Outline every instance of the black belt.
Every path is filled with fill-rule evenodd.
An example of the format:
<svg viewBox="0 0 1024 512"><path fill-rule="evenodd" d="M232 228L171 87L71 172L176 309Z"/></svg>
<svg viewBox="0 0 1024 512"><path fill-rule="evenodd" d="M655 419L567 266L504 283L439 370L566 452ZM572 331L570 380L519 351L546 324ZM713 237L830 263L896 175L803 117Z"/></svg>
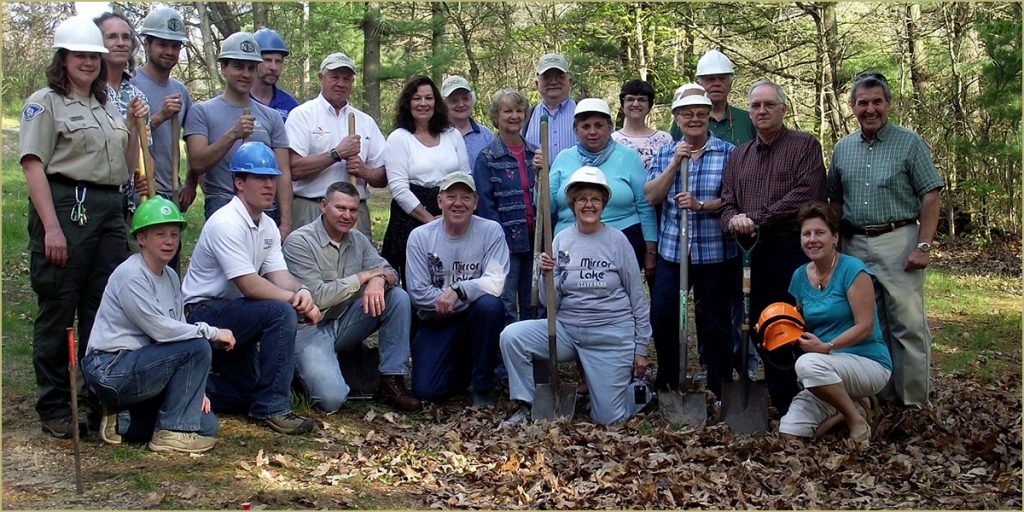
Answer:
<svg viewBox="0 0 1024 512"><path fill-rule="evenodd" d="M47 174L47 180L51 183L60 184L69 187L84 187L89 189L106 191L121 192L121 185L107 185L72 179L62 174Z"/></svg>
<svg viewBox="0 0 1024 512"><path fill-rule="evenodd" d="M907 219L883 224L871 225L860 227L854 226L850 224L846 224L845 228L848 233L854 235L860 235L870 237L875 237L889 233L899 228L916 223L918 219Z"/></svg>
<svg viewBox="0 0 1024 512"><path fill-rule="evenodd" d="M316 202L318 203L322 198L323 197L317 198L311 198L302 196L294 195L293 194L293 198L303 199L309 201ZM366 199L360 199L360 202L365 202L368 200Z"/></svg>

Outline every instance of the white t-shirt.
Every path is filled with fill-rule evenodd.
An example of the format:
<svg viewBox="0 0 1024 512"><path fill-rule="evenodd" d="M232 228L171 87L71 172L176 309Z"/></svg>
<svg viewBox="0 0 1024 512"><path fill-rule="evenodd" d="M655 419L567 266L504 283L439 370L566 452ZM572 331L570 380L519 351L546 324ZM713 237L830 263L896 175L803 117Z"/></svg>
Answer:
<svg viewBox="0 0 1024 512"><path fill-rule="evenodd" d="M411 191L408 185L413 184L428 187L437 186L446 174L456 171L462 171L468 174L472 173L463 136L455 128L450 128L441 133L439 145L432 147L428 147L419 142L412 133L402 128L397 128L389 135L387 141L388 147L385 160L390 192L393 198L406 213L410 213L420 202Z"/></svg>
<svg viewBox="0 0 1024 512"><path fill-rule="evenodd" d="M218 210L206 221L195 247L182 287L185 305L213 299L236 299L244 296L231 279L257 272L261 276L271 272L288 269L281 248L280 232L272 219L263 212L258 225L254 222L239 197L235 196L226 206Z"/></svg>
<svg viewBox="0 0 1024 512"><path fill-rule="evenodd" d="M291 111L285 125L290 148L302 157L329 153L334 148L348 135L348 114L353 113L356 119L355 130L360 137L361 146L359 155L367 167L376 168L385 165L384 156L387 142L373 118L348 103L336 115L335 110L321 94L315 98L302 104ZM349 177L344 160L333 164L314 177L303 180L292 180L294 195L309 198L318 198L323 196L329 185L338 181L347 181ZM361 200L370 197L365 180L357 178L357 186Z"/></svg>

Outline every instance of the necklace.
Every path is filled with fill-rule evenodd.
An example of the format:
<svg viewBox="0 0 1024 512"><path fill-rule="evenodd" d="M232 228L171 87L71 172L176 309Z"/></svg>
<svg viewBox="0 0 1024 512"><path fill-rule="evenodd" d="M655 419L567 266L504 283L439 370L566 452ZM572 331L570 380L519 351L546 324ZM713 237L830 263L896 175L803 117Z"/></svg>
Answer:
<svg viewBox="0 0 1024 512"><path fill-rule="evenodd" d="M827 273L823 276L819 276L817 268L812 262L811 267L814 270L815 278L818 283L816 288L820 291L823 291L825 287L825 280L828 279L834 270L838 255L838 250L834 255L832 262Z"/></svg>

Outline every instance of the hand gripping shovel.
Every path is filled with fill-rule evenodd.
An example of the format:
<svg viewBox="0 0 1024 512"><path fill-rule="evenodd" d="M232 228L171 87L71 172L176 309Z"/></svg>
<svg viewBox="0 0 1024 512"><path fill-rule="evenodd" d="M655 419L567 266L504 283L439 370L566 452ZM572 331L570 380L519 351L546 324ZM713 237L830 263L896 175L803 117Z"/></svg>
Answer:
<svg viewBox="0 0 1024 512"><path fill-rule="evenodd" d="M724 420L733 432L743 434L765 432L770 428L767 409L769 400L767 390L763 382L752 382L746 371L739 371L739 381L725 382L722 409ZM753 240L748 247L743 244L738 235L734 235L738 246L742 254L743 274L742 282L744 318L742 328L744 338L741 344L741 361L746 364L751 333L750 291L751 273L751 254L759 239L759 230L756 225Z"/></svg>
<svg viewBox="0 0 1024 512"><path fill-rule="evenodd" d="M575 400L576 384L561 383L557 365L556 312L554 279L552 272L544 272L544 280L546 299L549 355L548 362L550 377L549 383L537 385L531 413L532 420L550 420L566 418L572 418L575 410ZM540 199L540 210L537 216L543 226L544 252L552 255L552 229L550 211L551 196L548 183L548 167L547 163L548 147L548 121L546 115L542 115L540 122L540 131L541 145L545 159L537 178L537 183Z"/></svg>
<svg viewBox="0 0 1024 512"><path fill-rule="evenodd" d="M680 272L679 295L679 382L678 391L665 391L659 395L659 407L666 419L673 424L703 428L707 419L707 405L703 393L686 392L693 387L692 380L687 378L688 360L687 346L688 312L688 212L682 210L680 220ZM689 161L687 157L681 164L682 192L688 192L689 168Z"/></svg>

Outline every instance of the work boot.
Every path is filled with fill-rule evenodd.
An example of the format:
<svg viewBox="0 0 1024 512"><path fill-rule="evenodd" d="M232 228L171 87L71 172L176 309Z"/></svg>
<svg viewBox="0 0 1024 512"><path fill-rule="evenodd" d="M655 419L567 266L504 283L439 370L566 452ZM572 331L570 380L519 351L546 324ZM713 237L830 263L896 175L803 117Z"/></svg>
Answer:
<svg viewBox="0 0 1024 512"><path fill-rule="evenodd" d="M53 418L41 421L41 427L43 432L60 439L70 439L73 437L72 420L70 416ZM78 425L80 438L87 430L85 423L81 422Z"/></svg>
<svg viewBox="0 0 1024 512"><path fill-rule="evenodd" d="M111 409L104 403L102 406L102 414L99 425L99 433L102 441L108 444L122 444L122 436L117 432L118 416L118 412Z"/></svg>
<svg viewBox="0 0 1024 512"><path fill-rule="evenodd" d="M470 406L476 408L488 408L496 406L496 400L492 391L479 392L471 389L470 394Z"/></svg>
<svg viewBox="0 0 1024 512"><path fill-rule="evenodd" d="M313 429L314 423L312 419L296 415L291 412L266 418L257 419L256 421L268 427L277 432L289 435L296 435L308 433Z"/></svg>
<svg viewBox="0 0 1024 512"><path fill-rule="evenodd" d="M400 411L412 412L419 411L422 407L421 401L412 396L406 387L405 383L405 379L403 375L382 375L378 389L375 397L377 401L384 403Z"/></svg>
<svg viewBox="0 0 1024 512"><path fill-rule="evenodd" d="M525 424L531 420L531 405L525 402L517 401L517 408L507 419L502 422L502 425L512 427L516 427Z"/></svg>
<svg viewBox="0 0 1024 512"><path fill-rule="evenodd" d="M202 436L194 432L179 432L167 430L156 430L148 444L149 449L156 452L168 451L172 451L184 453L201 453L212 449L217 442L217 438Z"/></svg>

